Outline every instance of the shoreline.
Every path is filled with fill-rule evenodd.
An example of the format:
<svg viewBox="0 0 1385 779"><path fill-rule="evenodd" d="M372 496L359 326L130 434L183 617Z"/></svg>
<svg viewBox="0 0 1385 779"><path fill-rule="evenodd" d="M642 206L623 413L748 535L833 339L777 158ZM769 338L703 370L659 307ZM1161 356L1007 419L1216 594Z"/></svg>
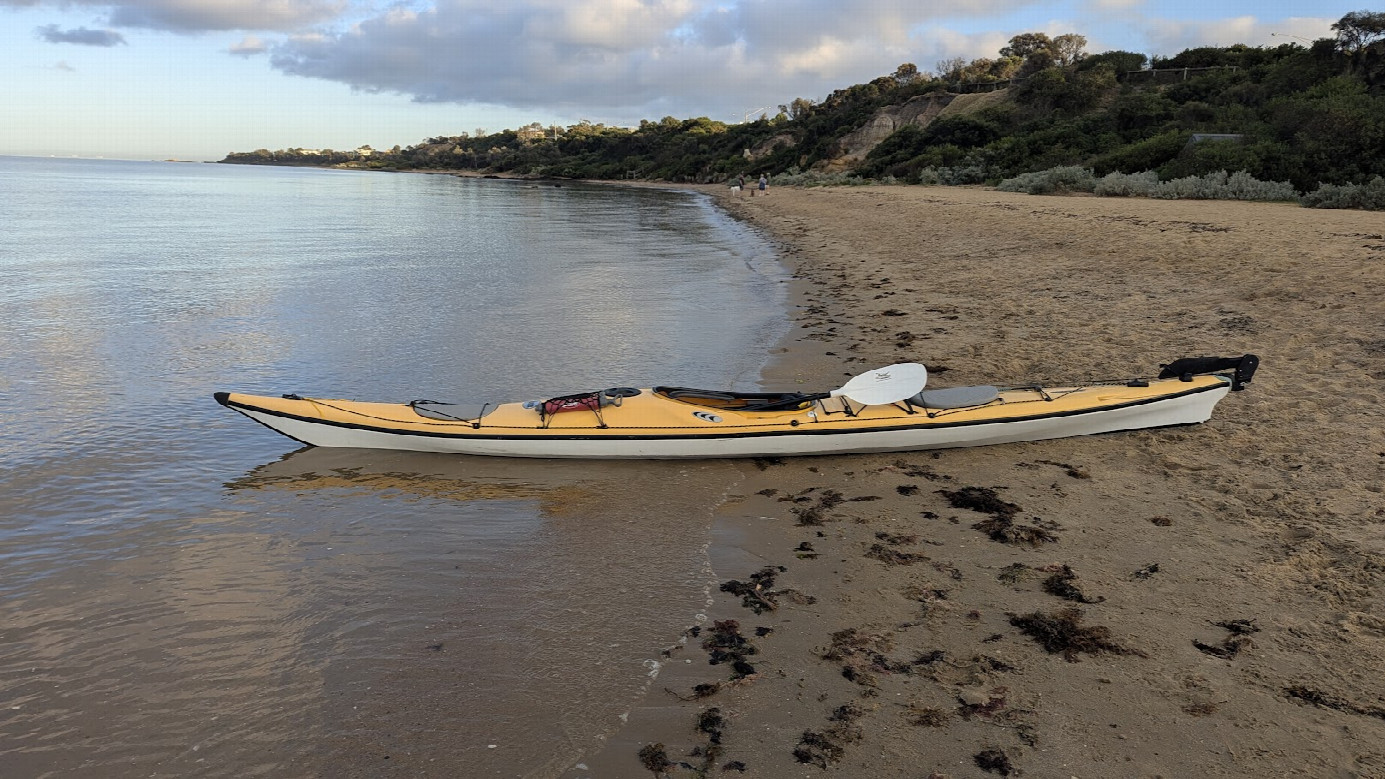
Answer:
<svg viewBox="0 0 1385 779"><path fill-rule="evenodd" d="M755 776L874 775L1243 775L1296 771L1335 776L1385 775L1385 688L1376 671L1385 661L1385 503L1378 488L1385 466L1376 381L1385 378L1385 344L1373 330L1385 311L1385 241L1367 213L1318 211L1281 205L1029 196L967 188L780 189L739 199L710 184L692 188L775 239L791 279L792 329L763 375L766 390L825 385L870 367L909 360L927 363L934 386L1148 376L1175 357L1256 352L1266 359L1255 384L1223 401L1210 423L1184 428L937 452L806 458L745 464L746 480L720 509L710 553L719 582L761 580L758 615L730 593L716 592L704 627L675 652L625 727L563 776L642 776L640 750L661 744L672 775ZM951 505L945 494L968 486L988 489L1057 539L1038 546L999 543L973 527L988 515ZM1063 615L1070 657L1049 653L1011 621L1030 615ZM728 661L711 666L704 642L734 643L724 620L752 647L739 676Z"/></svg>

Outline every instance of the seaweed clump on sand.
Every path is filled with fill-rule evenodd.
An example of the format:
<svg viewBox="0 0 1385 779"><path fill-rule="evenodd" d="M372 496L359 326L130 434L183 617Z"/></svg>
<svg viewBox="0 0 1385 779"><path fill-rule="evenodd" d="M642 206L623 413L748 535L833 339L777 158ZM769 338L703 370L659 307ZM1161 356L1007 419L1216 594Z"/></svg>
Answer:
<svg viewBox="0 0 1385 779"><path fill-rule="evenodd" d="M981 531L993 540L1003 543L1035 545L1058 541L1058 536L1048 528L1029 524L1017 525L1011 517L998 516L971 525L973 529Z"/></svg>
<svg viewBox="0 0 1385 779"><path fill-rule="evenodd" d="M1003 776L1010 776L1018 773L1009 758L1003 750L993 748L982 751L974 756L974 761L977 766L988 773L994 773Z"/></svg>
<svg viewBox="0 0 1385 779"><path fill-rule="evenodd" d="M929 559L924 555L916 553L903 552L893 549L881 544L875 544L865 553L866 557L878 560L889 565L909 565L921 561Z"/></svg>
<svg viewBox="0 0 1385 779"><path fill-rule="evenodd" d="M1070 607L1051 614L1036 612L1025 615L1009 615L1010 624L1018 628L1037 642L1050 654L1060 654L1069 662L1079 662L1079 653L1096 654L1106 653L1145 656L1141 651L1123 646L1112 638L1111 631L1105 626L1082 626L1083 613L1077 607Z"/></svg>
<svg viewBox="0 0 1385 779"><path fill-rule="evenodd" d="M1050 465L1063 469L1068 476L1075 479L1090 479L1091 477L1088 472L1070 464L1049 460L1037 460L1038 463Z"/></svg>
<svg viewBox="0 0 1385 779"><path fill-rule="evenodd" d="M997 517L1011 518L1021 510L1018 505L1002 500L994 489L968 486L955 490L936 490L937 493L947 498L953 507L991 514Z"/></svg>
<svg viewBox="0 0 1385 779"><path fill-rule="evenodd" d="M913 664L891 661L886 655L893 647L893 641L888 635L866 632L855 627L833 632L829 648L822 654L823 659L840 664L844 678L864 687L878 687L877 674L906 673L913 671Z"/></svg>
<svg viewBox="0 0 1385 779"><path fill-rule="evenodd" d="M798 762L817 766L825 770L833 763L839 761L844 754L846 745L860 740L863 736L862 729L855 723L866 713L860 707L853 704L845 704L837 708L827 719L834 724L822 731L805 731L793 753Z"/></svg>
<svg viewBox="0 0 1385 779"><path fill-rule="evenodd" d="M668 758L665 745L661 743L650 743L639 749L638 756L644 768L649 771L657 777L666 775L669 770L673 768L675 764Z"/></svg>
<svg viewBox="0 0 1385 779"><path fill-rule="evenodd" d="M1294 685L1284 689L1284 693L1291 698L1301 700L1307 703L1331 709L1345 713L1371 717L1385 719L1385 708L1378 706L1366 706L1331 694L1326 692L1301 685Z"/></svg>
<svg viewBox="0 0 1385 779"><path fill-rule="evenodd" d="M992 718L1007 708L1008 687L1001 686L988 691L976 694L961 695L958 699L959 706L957 712L963 719L970 720L974 717Z"/></svg>
<svg viewBox="0 0 1385 779"><path fill-rule="evenodd" d="M944 727L950 719L950 713L940 708L923 706L914 704L909 707L908 718L911 724L918 727L931 727L935 728Z"/></svg>
<svg viewBox="0 0 1385 779"><path fill-rule="evenodd" d="M735 620L715 621L709 636L702 641L702 648L709 653L709 663L713 665L729 663L733 671L732 679L741 679L755 674L756 670L745 658L758 653L758 649L740 633L740 624Z"/></svg>
<svg viewBox="0 0 1385 779"><path fill-rule="evenodd" d="M743 605L757 614L778 609L780 597L786 597L795 603L811 604L817 600L813 596L805 595L793 589L773 589L778 574L788 571L784 566L767 566L749 576L748 581L730 580L720 585L720 590L741 597Z"/></svg>
<svg viewBox="0 0 1385 779"><path fill-rule="evenodd" d="M694 747L689 756L700 759L700 764L689 766L697 776L708 776L722 756L725 749L721 745L725 720L719 708L713 707L699 713L695 725L696 730L707 737L706 745Z"/></svg>
<svg viewBox="0 0 1385 779"><path fill-rule="evenodd" d="M823 525L826 520L826 514L846 500L840 492L828 489L820 493L815 504L806 506L795 506L789 510L797 517L799 526ZM811 499L800 496L796 501L801 500L811 503Z"/></svg>
<svg viewBox="0 0 1385 779"><path fill-rule="evenodd" d="M1052 532L1052 528L1033 524L1020 525L1015 523L1015 516L1021 509L1019 505L1002 500L994 489L979 487L963 487L957 490L938 490L937 493L947 498L953 507L991 514L993 518L975 523L972 527L987 534L991 539L1004 543L1023 543L1033 546L1058 540L1057 535Z"/></svg>
<svg viewBox="0 0 1385 779"><path fill-rule="evenodd" d="M918 535L892 534L884 532L876 532L875 537L884 543L873 544L867 552L865 556L885 563L889 565L906 565L922 561L928 561L928 557L922 554L905 552L892 548L901 545L918 543L919 539Z"/></svg>
<svg viewBox="0 0 1385 779"><path fill-rule="evenodd" d="M1054 573L1044 581L1043 588L1045 592L1068 600L1086 604L1093 604L1102 602L1106 599L1101 596L1093 598L1085 594L1075 582L1077 578L1076 573L1067 565L1062 565L1060 570Z"/></svg>
<svg viewBox="0 0 1385 779"><path fill-rule="evenodd" d="M1192 641L1195 647L1204 653L1224 659L1232 659L1243 649L1249 646L1253 643L1249 635L1260 631L1253 620L1227 620L1212 624L1227 629L1230 633L1218 644L1209 644L1196 639Z"/></svg>

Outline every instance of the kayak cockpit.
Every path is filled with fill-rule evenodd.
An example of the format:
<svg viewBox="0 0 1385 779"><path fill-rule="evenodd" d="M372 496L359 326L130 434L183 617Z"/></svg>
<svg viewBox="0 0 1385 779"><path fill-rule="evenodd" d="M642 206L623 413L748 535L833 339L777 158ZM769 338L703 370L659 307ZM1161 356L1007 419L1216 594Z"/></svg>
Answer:
<svg viewBox="0 0 1385 779"><path fill-rule="evenodd" d="M479 404L475 403L450 403L438 401L420 399L411 401L407 404L420 416L429 419L444 421L476 421L493 412L498 406L492 403Z"/></svg>
<svg viewBox="0 0 1385 779"><path fill-rule="evenodd" d="M747 393L706 390L682 387L659 386L651 390L656 396L701 407L749 412L758 411L795 411L808 409L822 395L809 395L801 393Z"/></svg>

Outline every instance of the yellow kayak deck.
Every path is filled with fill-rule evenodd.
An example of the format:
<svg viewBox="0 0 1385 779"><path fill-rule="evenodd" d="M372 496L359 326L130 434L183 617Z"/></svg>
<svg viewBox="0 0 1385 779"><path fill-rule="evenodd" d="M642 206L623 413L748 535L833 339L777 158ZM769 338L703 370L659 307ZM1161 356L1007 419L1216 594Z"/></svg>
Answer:
<svg viewBox="0 0 1385 779"><path fill-rule="evenodd" d="M414 435L535 437L548 438L564 434L588 437L623 437L642 434L682 436L752 434L813 426L846 432L922 426L950 426L1014 421L1039 417L1067 416L1148 403L1226 387L1230 380L1216 375L1198 375L1189 380L1171 379L1052 388L1028 387L1000 389L991 401L961 408L932 409L905 402L865 407L840 397L802 401L786 409L758 410L728 394L724 397L677 396L666 388L642 389L635 395L594 408L584 407L547 414L541 411L542 402L459 406L431 403L387 403L292 396L276 397L218 392L218 400L231 407L331 425L380 430ZM455 412L456 419L438 418Z"/></svg>

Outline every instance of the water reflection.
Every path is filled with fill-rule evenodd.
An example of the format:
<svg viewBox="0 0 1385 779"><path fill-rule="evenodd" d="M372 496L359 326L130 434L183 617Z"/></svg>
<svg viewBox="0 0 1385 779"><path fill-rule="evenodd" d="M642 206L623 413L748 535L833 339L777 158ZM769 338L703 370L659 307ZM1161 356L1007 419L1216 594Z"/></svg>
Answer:
<svg viewBox="0 0 1385 779"><path fill-rule="evenodd" d="M380 452L306 447L257 468L240 478L224 483L229 492L276 490L298 491L332 489L346 489L461 502L496 500L537 500L540 516L552 516L566 513L567 507L599 499L588 489L579 488L578 481L602 478L603 466L599 463L564 461L532 461L405 452ZM607 477L620 478L620 468L607 471Z"/></svg>
<svg viewBox="0 0 1385 779"><path fill-rule="evenodd" d="M367 399L537 397L618 384L703 384L751 389L782 322L782 273L765 243L689 195L592 187L534 188L437 176L390 176L297 169L0 159L0 273L0 555L0 776L224 776L373 775L386 758L410 775L544 774L608 731L648 678L646 666L706 602L708 514L736 475L724 464L501 462L403 453L307 451L265 463L292 444L211 402L212 391L338 393Z"/></svg>
<svg viewBox="0 0 1385 779"><path fill-rule="evenodd" d="M225 486L235 496L290 513L302 540L330 546L322 563L337 573L318 604L336 645L324 664L323 727L327 771L389 759L392 767L466 766L467 775L542 775L556 772L596 745L647 684L661 649L693 621L713 581L705 549L711 508L738 477L734 466L723 463L541 461L350 450L306 449L257 468ZM324 522L313 507L328 496L334 516ZM372 591L354 590L351 584L368 582Z"/></svg>

